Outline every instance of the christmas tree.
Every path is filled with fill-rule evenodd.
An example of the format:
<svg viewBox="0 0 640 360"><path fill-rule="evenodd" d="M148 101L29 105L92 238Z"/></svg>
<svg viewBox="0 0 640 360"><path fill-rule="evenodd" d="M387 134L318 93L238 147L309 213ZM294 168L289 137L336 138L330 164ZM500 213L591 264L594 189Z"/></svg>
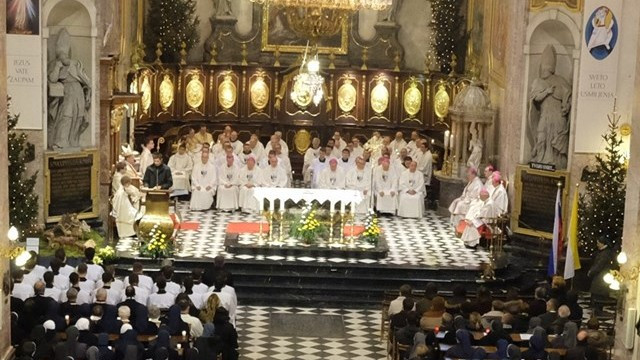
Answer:
<svg viewBox="0 0 640 360"><path fill-rule="evenodd" d="M461 13L462 0L430 0L431 5L432 17L429 25L431 29L431 37L430 42L435 55L435 59L440 66L440 70L445 73L451 72L450 62L452 53L456 53L459 64L464 55L465 44L462 40L464 35L463 31L464 19Z"/></svg>
<svg viewBox="0 0 640 360"><path fill-rule="evenodd" d="M590 171L586 181L586 192L579 197L579 234L580 248L583 255L591 257L596 250L596 241L604 236L615 250L619 249L621 243L624 218L624 212L626 189L625 181L626 175L626 164L620 148L622 140L619 134L618 122L620 117L615 111L609 118L608 132L602 136L607 145L604 154L595 155L595 167Z"/></svg>
<svg viewBox="0 0 640 360"><path fill-rule="evenodd" d="M9 111L7 116L8 124L8 155L9 165L8 169L9 185L9 207L10 225L16 227L22 235L33 229L36 224L38 213L38 196L34 193L34 189L36 182L37 172L29 176L25 175L27 164L35 159L35 149L34 144L27 142L27 134L15 132L15 127L19 119L19 115L12 115ZM10 106L10 98L7 105Z"/></svg>
<svg viewBox="0 0 640 360"><path fill-rule="evenodd" d="M147 59L146 60L150 62L155 60L155 53L158 43L162 43L162 62L173 63L178 62L180 58L180 52L182 43L186 43L186 51L192 49L199 41L199 35L198 28L199 20L196 14L196 0L149 0L148 17L144 34L144 40L146 48Z"/></svg>

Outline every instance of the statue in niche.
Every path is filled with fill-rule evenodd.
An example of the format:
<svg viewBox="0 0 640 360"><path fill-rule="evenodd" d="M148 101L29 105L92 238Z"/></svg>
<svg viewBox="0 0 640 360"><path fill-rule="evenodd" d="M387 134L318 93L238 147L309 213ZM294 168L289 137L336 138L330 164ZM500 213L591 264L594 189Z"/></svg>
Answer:
<svg viewBox="0 0 640 360"><path fill-rule="evenodd" d="M89 111L91 104L91 82L85 71L81 62L70 57L70 35L64 27L58 34L55 50L55 60L49 65L48 76L48 86L49 144L50 148L56 149L80 147L80 137L89 125Z"/></svg>
<svg viewBox="0 0 640 360"><path fill-rule="evenodd" d="M472 151L467 162L467 167L471 167L477 169L479 168L481 162L483 147L482 141L479 137L477 128L475 123L471 123L470 130L471 137L468 150Z"/></svg>
<svg viewBox="0 0 640 360"><path fill-rule="evenodd" d="M215 12L216 16L223 16L228 17L233 15L231 8L231 0L214 0L215 2Z"/></svg>
<svg viewBox="0 0 640 360"><path fill-rule="evenodd" d="M530 106L528 124L528 137L531 148L531 161L536 162L555 165L557 169L566 169L568 152L569 136L569 116L571 108L571 85L562 77L555 74L556 66L556 53L553 46L549 45L544 49L541 57L539 78L534 80L530 94Z"/></svg>
<svg viewBox="0 0 640 360"><path fill-rule="evenodd" d="M380 17L379 17L382 22L396 22L396 20L397 14L401 7L403 2L403 0L393 0L391 5L389 6L387 10L383 11L380 11Z"/></svg>

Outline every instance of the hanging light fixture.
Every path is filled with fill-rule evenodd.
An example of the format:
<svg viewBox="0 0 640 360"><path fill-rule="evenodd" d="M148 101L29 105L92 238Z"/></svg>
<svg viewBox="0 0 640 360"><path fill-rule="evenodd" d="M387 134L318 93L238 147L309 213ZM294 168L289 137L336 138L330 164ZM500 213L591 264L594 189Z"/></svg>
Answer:
<svg viewBox="0 0 640 360"><path fill-rule="evenodd" d="M319 62L316 48L314 47L312 51L311 59L307 62L307 58L309 55L309 41L307 43L298 74L294 77L292 89L290 96L292 101L297 105L303 108L309 105L311 101L317 106L322 100L324 96L323 85L324 87L324 79L320 73L320 62Z"/></svg>

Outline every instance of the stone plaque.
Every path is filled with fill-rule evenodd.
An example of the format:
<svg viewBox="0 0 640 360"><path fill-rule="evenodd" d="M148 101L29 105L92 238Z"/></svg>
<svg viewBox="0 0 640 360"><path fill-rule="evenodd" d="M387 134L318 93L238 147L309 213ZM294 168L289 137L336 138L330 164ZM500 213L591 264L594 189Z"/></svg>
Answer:
<svg viewBox="0 0 640 360"><path fill-rule="evenodd" d="M564 171L544 171L531 169L526 166L518 166L515 181L516 197L515 206L512 215L512 228L515 232L527 235L538 237L552 238L555 213L555 204L558 188L560 182L563 219L565 219L567 194L567 189L565 186L568 180L568 173Z"/></svg>
<svg viewBox="0 0 640 360"><path fill-rule="evenodd" d="M57 222L62 215L69 213L77 213L79 218L90 218L98 216L98 155L96 149L77 153L69 154L47 153L45 157L45 217L47 222Z"/></svg>

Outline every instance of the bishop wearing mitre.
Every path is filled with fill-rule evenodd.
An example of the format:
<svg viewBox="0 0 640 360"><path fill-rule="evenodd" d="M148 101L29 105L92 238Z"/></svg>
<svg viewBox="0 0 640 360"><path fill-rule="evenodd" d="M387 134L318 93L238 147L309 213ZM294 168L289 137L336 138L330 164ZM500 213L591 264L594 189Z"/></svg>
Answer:
<svg viewBox="0 0 640 360"><path fill-rule="evenodd" d="M371 169L366 166L366 161L361 157L356 158L356 166L349 170L346 175L346 188L348 189L360 191L363 196L363 200L355 206L355 214L367 214L371 206L371 188L372 182Z"/></svg>
<svg viewBox="0 0 640 360"><path fill-rule="evenodd" d="M227 154L225 163L217 169L218 177L217 202L216 207L220 210L234 212L238 207L238 189L237 168L234 163L234 154Z"/></svg>
<svg viewBox="0 0 640 360"><path fill-rule="evenodd" d="M398 188L399 192L398 203L398 215L402 217L411 218L419 218L423 217L424 207L425 188L424 181L424 177L423 173L417 170L417 161L412 161L407 169L400 175Z"/></svg>
<svg viewBox="0 0 640 360"><path fill-rule="evenodd" d="M283 167L279 166L279 160L274 151L273 150L269 152L269 157L268 164L263 170L263 174L262 179L265 187L271 187L282 188L287 186L288 177Z"/></svg>
<svg viewBox="0 0 640 360"><path fill-rule="evenodd" d="M496 216L498 216L506 214L508 210L508 197L507 192L502 182L501 175L499 171L494 171L491 176L492 188L488 190L490 197L495 209Z"/></svg>
<svg viewBox="0 0 640 360"><path fill-rule="evenodd" d="M395 215L397 208L398 183L396 174L390 167L390 160L386 157L382 157L381 165L375 168L373 177L374 181L373 186L376 198L376 208L378 212L383 213L391 214Z"/></svg>
<svg viewBox="0 0 640 360"><path fill-rule="evenodd" d="M462 232L462 239L466 247L470 248L474 248L478 245L481 236L486 233L490 233L487 223L488 220L495 217L494 206L489 196L489 192L484 188L482 188L479 193L479 198L472 202L464 218L457 227L458 231Z"/></svg>
<svg viewBox="0 0 640 360"><path fill-rule="evenodd" d="M139 200L139 194L137 189L131 185L131 179L125 174L121 179L121 185L115 193L112 199L112 208L111 215L115 220L119 238L134 237L136 233L133 227L138 209L134 206ZM137 198L131 198L130 193L135 197ZM129 189L130 187L134 189Z"/></svg>
<svg viewBox="0 0 640 360"><path fill-rule="evenodd" d="M173 181L173 186L174 190L190 190L190 181L189 181L193 167L193 161L187 152L186 146L184 143L179 145L178 152L170 157L168 165L171 170Z"/></svg>
<svg viewBox="0 0 640 360"><path fill-rule="evenodd" d="M252 156L247 158L247 164L239 170L238 177L239 193L238 202L242 212L247 212L247 213L260 211L260 205L253 195L253 192L255 188L263 185L262 174L262 170L256 164L256 159Z"/></svg>
<svg viewBox="0 0 640 360"><path fill-rule="evenodd" d="M346 185L346 179L344 170L338 166L338 161L334 158L329 159L329 167L322 170L319 175L318 182L318 187L322 189L344 189Z"/></svg>
<svg viewBox="0 0 640 360"><path fill-rule="evenodd" d="M302 168L303 180L305 184L309 184L311 181L312 170L311 166L314 160L317 159L320 151L320 139L315 136L312 140L311 147L306 150L304 157L303 167Z"/></svg>
<svg viewBox="0 0 640 360"><path fill-rule="evenodd" d="M450 222L455 228L461 220L464 219L467 212L472 202L478 198L480 190L483 188L483 183L478 177L476 168L471 167L467 169L467 184L464 189L462 195L454 200L453 201L448 208L451 214Z"/></svg>
<svg viewBox="0 0 640 360"><path fill-rule="evenodd" d="M195 141L199 144L202 145L205 143L212 145L213 141L213 137L212 134L207 131L207 129L206 125L202 125L200 128L199 132L197 132L194 136Z"/></svg>
<svg viewBox="0 0 640 360"><path fill-rule="evenodd" d="M217 180L217 175L215 165L209 161L209 152L208 148L203 148L201 152L201 156L194 166L192 173L191 182L192 193L191 197L190 208L192 210L206 210L210 209L213 203L213 198L216 192Z"/></svg>

